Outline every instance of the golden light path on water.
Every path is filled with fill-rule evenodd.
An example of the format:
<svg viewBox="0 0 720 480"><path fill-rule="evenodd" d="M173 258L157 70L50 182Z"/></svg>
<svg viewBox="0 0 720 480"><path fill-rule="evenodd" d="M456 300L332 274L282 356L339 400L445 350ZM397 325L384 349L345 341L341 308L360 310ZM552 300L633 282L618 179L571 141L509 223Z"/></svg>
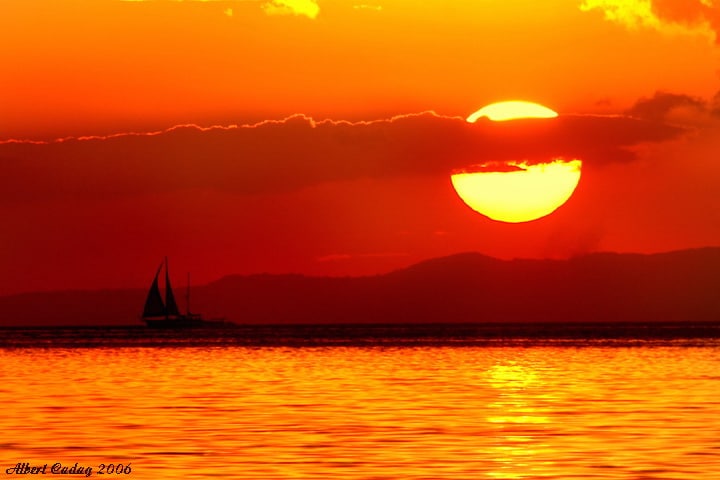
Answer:
<svg viewBox="0 0 720 480"><path fill-rule="evenodd" d="M219 478L246 479L466 479L470 478L543 479L609 478L620 479L708 478L720 471L720 445L717 434L720 405L718 398L720 351L715 347L634 346L622 347L597 345L584 347L303 347L0 349L0 401L6 414L0 416L0 465L4 471L20 462L97 466L101 463L131 465L132 473L118 478L142 479Z"/></svg>

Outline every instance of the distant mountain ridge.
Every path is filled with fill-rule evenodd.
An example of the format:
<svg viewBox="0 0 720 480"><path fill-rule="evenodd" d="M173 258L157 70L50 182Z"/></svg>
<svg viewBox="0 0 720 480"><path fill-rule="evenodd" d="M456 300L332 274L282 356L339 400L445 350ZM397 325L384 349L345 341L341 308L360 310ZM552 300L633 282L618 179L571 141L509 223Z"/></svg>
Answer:
<svg viewBox="0 0 720 480"><path fill-rule="evenodd" d="M429 260L383 275L360 277L308 277L300 275L231 275L204 286L193 287L193 309L210 316L221 316L238 323L261 324L305 323L487 322L720 321L720 246L656 254L595 253L564 260L514 259L500 260L477 253L464 253ZM73 325L140 325L139 315L147 292L143 289L75 291L34 293L0 297L0 326Z"/></svg>

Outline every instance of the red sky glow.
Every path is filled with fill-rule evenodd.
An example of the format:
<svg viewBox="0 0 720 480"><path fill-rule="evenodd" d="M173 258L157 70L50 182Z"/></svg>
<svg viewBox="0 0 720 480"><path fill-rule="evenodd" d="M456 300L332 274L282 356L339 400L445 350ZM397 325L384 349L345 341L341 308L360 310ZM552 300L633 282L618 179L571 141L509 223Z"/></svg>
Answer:
<svg viewBox="0 0 720 480"><path fill-rule="evenodd" d="M170 256L178 274L191 269L196 282L205 283L233 273L294 273L341 276L370 275L397 269L428 258L473 250L500 258L564 258L593 251L652 252L720 245L720 53L716 32L720 25L720 5L705 1L568 0L487 2L379 0L366 5L336 0L295 2L223 1L8 0L0 8L0 295L32 291L146 286L162 257ZM554 213L532 222L511 224L493 221L469 209L454 191L450 179L452 171L488 162L541 162L557 157L583 159L583 175L572 197ZM559 118L465 122L467 116L488 103L519 99L537 102L559 112Z"/></svg>

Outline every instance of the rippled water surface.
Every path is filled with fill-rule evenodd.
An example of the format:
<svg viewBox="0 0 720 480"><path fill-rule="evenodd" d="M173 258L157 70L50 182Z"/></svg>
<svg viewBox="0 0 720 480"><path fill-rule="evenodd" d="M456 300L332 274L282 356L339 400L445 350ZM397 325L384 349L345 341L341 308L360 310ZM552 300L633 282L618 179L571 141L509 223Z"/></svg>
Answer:
<svg viewBox="0 0 720 480"><path fill-rule="evenodd" d="M135 479L203 478L272 479L582 479L687 479L720 478L720 340L708 338L692 342L657 340L517 343L472 345L435 342L418 345L205 345L134 346L132 341L96 346L18 346L0 349L0 468L0 477L21 462L50 469L54 463L92 467L94 477L100 464L130 465L130 473L111 476Z"/></svg>

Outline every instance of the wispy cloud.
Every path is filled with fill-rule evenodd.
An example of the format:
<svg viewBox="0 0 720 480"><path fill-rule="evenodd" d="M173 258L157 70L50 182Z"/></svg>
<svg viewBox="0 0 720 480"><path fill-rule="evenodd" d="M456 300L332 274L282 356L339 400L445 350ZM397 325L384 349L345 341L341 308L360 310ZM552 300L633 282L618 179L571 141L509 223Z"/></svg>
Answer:
<svg viewBox="0 0 720 480"><path fill-rule="evenodd" d="M375 253L335 253L322 256L316 258L316 262L337 262L355 259L382 258L403 257L408 256L408 253L395 252L379 252Z"/></svg>
<svg viewBox="0 0 720 480"><path fill-rule="evenodd" d="M261 7L267 15L284 15L305 16L309 18L314 19L319 15L320 9L316 0L272 0L262 3L262 0L119 0L125 2L191 2L204 3L208 2L239 3L244 2L261 3ZM228 16L233 16L233 8L226 8L223 12Z"/></svg>
<svg viewBox="0 0 720 480"><path fill-rule="evenodd" d="M652 97L639 99L625 114L640 119L656 122L673 123L687 125L701 126L716 123L720 116L720 91L716 94L714 98L709 100L684 94L658 91Z"/></svg>
<svg viewBox="0 0 720 480"><path fill-rule="evenodd" d="M670 114L675 110L682 109L690 109L700 111L707 111L707 102L701 99L687 95L658 91L650 98L643 98L637 101L626 113L634 117L658 121L665 121Z"/></svg>
<svg viewBox="0 0 720 480"><path fill-rule="evenodd" d="M583 0L579 8L583 11L600 10L607 20L615 22L631 29L650 28L666 33L700 34L713 38L716 42L720 42L720 4L715 0Z"/></svg>
<svg viewBox="0 0 720 480"><path fill-rule="evenodd" d="M262 9L269 15L286 15L305 16L314 20L318 15L320 10L319 6L315 0L272 0L262 5Z"/></svg>
<svg viewBox="0 0 720 480"><path fill-rule="evenodd" d="M353 9L358 10L365 10L382 11L383 7L379 5L359 4L355 4L357 5L353 5Z"/></svg>

